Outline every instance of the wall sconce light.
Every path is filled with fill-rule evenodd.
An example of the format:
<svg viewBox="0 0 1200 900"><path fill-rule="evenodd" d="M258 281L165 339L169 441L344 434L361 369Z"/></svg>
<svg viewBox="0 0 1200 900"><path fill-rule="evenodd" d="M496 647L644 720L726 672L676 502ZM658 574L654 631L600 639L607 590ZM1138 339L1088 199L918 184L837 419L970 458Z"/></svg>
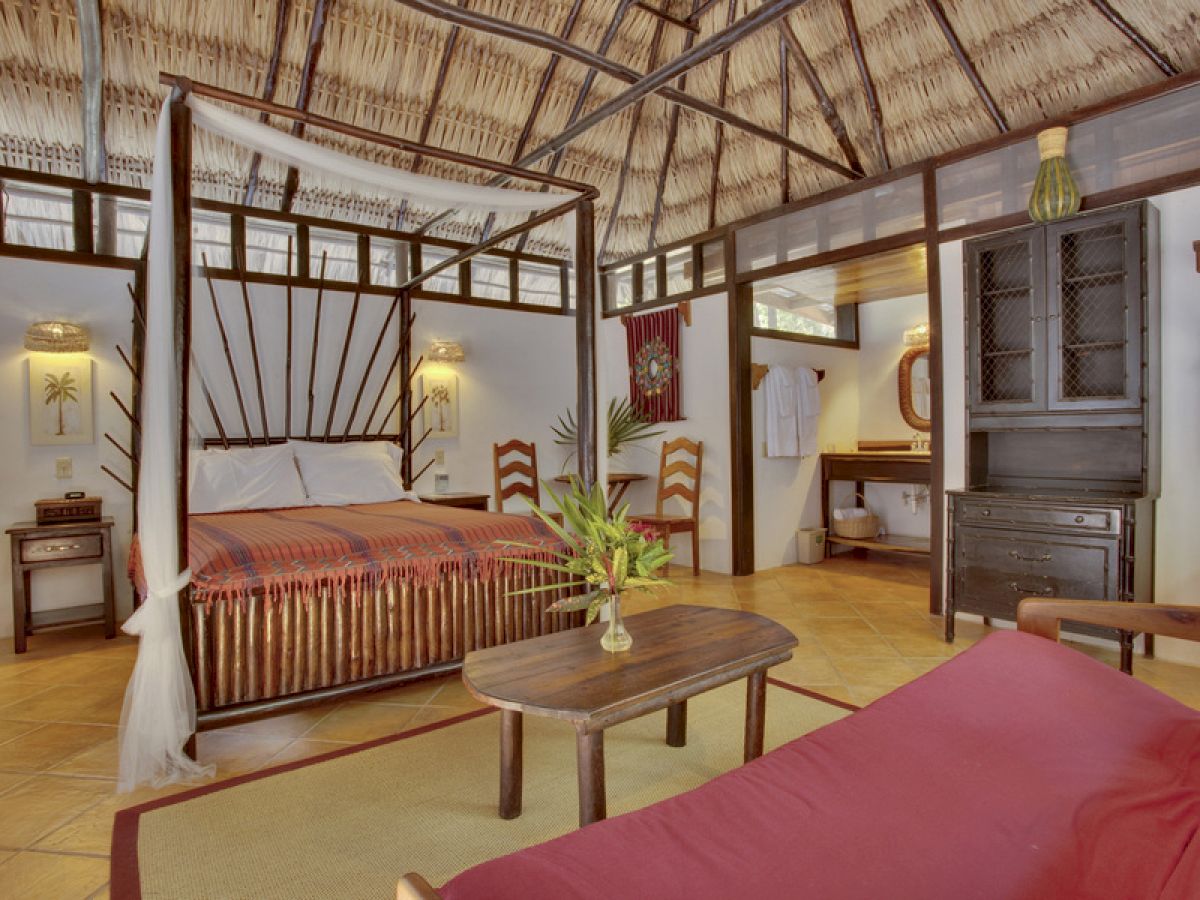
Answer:
<svg viewBox="0 0 1200 900"><path fill-rule="evenodd" d="M930 343L930 327L928 323L922 323L906 329L903 335L903 342L906 347L911 347L928 346Z"/></svg>
<svg viewBox="0 0 1200 900"><path fill-rule="evenodd" d="M82 326L63 322L38 322L29 326L24 336L24 346L27 350L51 353L81 353L89 350L90 344L88 332Z"/></svg>
<svg viewBox="0 0 1200 900"><path fill-rule="evenodd" d="M456 363L465 361L465 352L462 344L456 341L442 340L434 340L426 355L427 361L439 363Z"/></svg>

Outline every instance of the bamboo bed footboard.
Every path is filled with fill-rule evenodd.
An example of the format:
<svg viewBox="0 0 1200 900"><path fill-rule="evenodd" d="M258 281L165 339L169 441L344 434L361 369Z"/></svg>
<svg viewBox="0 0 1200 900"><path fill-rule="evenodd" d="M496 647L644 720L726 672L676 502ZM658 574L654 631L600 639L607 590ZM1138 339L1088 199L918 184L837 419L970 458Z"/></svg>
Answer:
<svg viewBox="0 0 1200 900"><path fill-rule="evenodd" d="M564 630L582 624L583 612L553 613L546 608L568 592L559 590L511 596L511 592L553 582L557 575L531 569L485 581L465 576L445 577L427 588L392 579L367 592L328 587L306 600L294 592L268 600L258 593L245 599L190 604L190 653L200 729L210 728L339 695L377 689L457 668L468 651Z"/></svg>

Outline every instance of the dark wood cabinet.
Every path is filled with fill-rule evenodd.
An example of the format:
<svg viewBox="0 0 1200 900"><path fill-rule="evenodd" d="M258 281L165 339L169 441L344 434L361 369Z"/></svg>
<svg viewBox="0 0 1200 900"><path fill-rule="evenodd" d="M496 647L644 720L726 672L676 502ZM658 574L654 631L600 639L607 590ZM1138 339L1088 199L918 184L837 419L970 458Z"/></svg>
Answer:
<svg viewBox="0 0 1200 900"><path fill-rule="evenodd" d="M1031 595L1150 603L1152 592L1154 499L1158 490L1158 318L1156 221L1154 208L1143 202L1082 215L1046 226L1031 226L969 242L964 250L967 328L967 490L950 492L951 538L946 636L953 641L955 612L1012 620L1020 598ZM1123 668L1131 665L1131 635L1121 634ZM1076 631L1112 638L1115 632L1079 627Z"/></svg>

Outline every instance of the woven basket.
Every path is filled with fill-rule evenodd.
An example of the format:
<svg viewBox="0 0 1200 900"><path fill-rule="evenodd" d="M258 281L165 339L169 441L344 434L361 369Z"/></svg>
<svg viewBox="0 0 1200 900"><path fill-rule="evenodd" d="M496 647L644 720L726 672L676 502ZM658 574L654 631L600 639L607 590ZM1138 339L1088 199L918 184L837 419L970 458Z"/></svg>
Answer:
<svg viewBox="0 0 1200 900"><path fill-rule="evenodd" d="M863 540L877 537L880 526L880 518L871 511L864 494L859 493L855 496L863 499L863 508L867 509L868 515L863 517L844 519L832 518L832 524L834 534L840 537Z"/></svg>

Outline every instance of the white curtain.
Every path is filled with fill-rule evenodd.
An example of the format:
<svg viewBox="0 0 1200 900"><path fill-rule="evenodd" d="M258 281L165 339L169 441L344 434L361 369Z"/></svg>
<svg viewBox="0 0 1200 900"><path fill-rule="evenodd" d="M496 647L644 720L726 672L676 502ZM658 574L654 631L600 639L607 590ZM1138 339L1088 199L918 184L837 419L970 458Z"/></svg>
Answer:
<svg viewBox="0 0 1200 900"><path fill-rule="evenodd" d="M180 435L175 415L179 386L175 381L175 352L173 334L174 276L169 100L163 106L157 132L152 183L147 282L146 334L141 417L142 441L138 493L139 543L147 596L122 630L140 638L137 662L126 692L121 721L118 791L127 791L144 782L158 786L212 775L215 767L197 765L182 750L196 726L195 697L181 638L177 593L189 585L190 571L180 569L177 542L176 468ZM192 96L188 97L193 123L270 157L305 170L320 170L402 195L416 202L501 212L535 212L560 204L578 194L558 194L467 185L398 171L306 142Z"/></svg>
<svg viewBox="0 0 1200 900"><path fill-rule="evenodd" d="M192 111L194 125L221 135L234 142L302 170L317 170L408 198L411 202L466 209L502 212L527 212L540 211L564 203L577 196L577 192L561 193L520 190L465 184L399 170L358 158L300 139L189 94L187 104Z"/></svg>
<svg viewBox="0 0 1200 900"><path fill-rule="evenodd" d="M146 329L140 418L142 438L137 505L142 570L147 592L140 607L123 626L123 630L139 638L138 658L125 695L119 738L120 749L118 791L128 791L145 782L157 786L211 775L215 768L201 766L186 756L182 748L195 729L195 699L181 638L177 593L189 585L190 571L180 571L177 541L176 469L180 436L175 416L179 387L176 383L173 322L174 284L170 121L168 100L163 107L157 130L153 176L147 278Z"/></svg>

